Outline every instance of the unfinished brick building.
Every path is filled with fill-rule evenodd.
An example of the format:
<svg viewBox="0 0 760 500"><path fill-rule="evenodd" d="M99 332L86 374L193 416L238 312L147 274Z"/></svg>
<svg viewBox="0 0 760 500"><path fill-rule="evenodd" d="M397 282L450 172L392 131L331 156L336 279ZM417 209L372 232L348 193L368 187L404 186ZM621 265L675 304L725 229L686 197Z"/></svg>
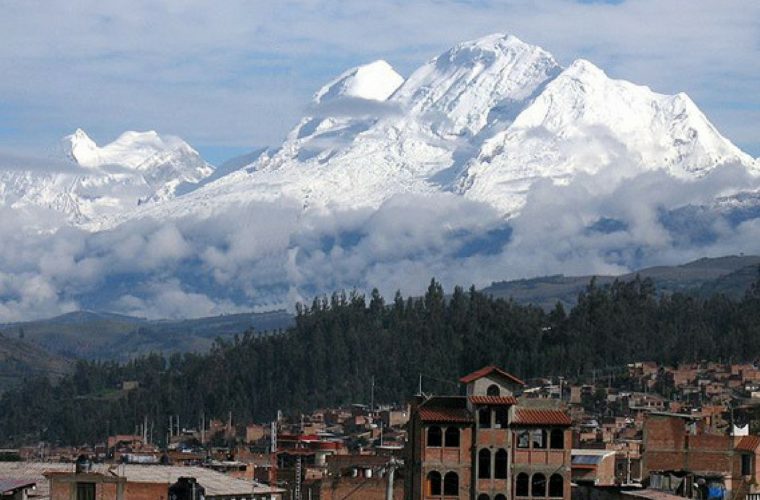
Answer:
<svg viewBox="0 0 760 500"><path fill-rule="evenodd" d="M482 500L495 500L543 498L570 500L571 420L563 410L548 406L549 400L538 404L534 401L518 400L515 396L525 385L520 379L496 367L489 366L461 378L460 382L466 386L466 396L420 396L413 402L409 431L409 445L407 454L406 489L408 498L419 499L463 498Z"/></svg>
<svg viewBox="0 0 760 500"><path fill-rule="evenodd" d="M696 488L711 488L725 491L723 498L738 498L748 493L759 493L760 489L757 484L760 477L759 459L760 437L710 433L708 428L700 417L662 412L649 414L646 418L643 431L642 469L644 478L655 488L669 490L684 496L692 496L696 493L687 491Z"/></svg>

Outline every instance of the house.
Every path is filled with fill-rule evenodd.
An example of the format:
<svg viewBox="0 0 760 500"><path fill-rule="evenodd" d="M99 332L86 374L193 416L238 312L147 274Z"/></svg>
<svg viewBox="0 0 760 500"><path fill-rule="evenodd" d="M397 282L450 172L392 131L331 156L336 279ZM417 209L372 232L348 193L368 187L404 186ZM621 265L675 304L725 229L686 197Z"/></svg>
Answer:
<svg viewBox="0 0 760 500"><path fill-rule="evenodd" d="M525 386L522 380L494 366L489 366L461 378L460 382L465 386L465 396L417 396L412 404L405 472L407 494L412 498L471 498L479 500L505 500L509 498L552 498L568 500L570 496L570 479L571 419L555 399L518 399L514 396Z"/></svg>
<svg viewBox="0 0 760 500"><path fill-rule="evenodd" d="M68 464L46 464L48 469L44 474L49 482L49 499L54 500L162 500L167 500L169 487L183 478L193 478L205 491L205 499L210 500L239 500L280 499L285 490L233 478L206 468L152 465L123 465L91 464L80 458L76 465Z"/></svg>
<svg viewBox="0 0 760 500"><path fill-rule="evenodd" d="M614 486L618 484L616 476L616 457L617 453L613 450L581 449L574 449L571 451L572 461L571 469L572 473L572 481L577 484L587 484L595 486Z"/></svg>
<svg viewBox="0 0 760 500"><path fill-rule="evenodd" d="M0 479L0 499L7 500L29 500L29 493L34 491L36 488L36 483L33 481L22 479Z"/></svg>
<svg viewBox="0 0 760 500"><path fill-rule="evenodd" d="M654 412L647 416L643 431L642 471L644 478L654 485L677 494L689 495L693 485L726 492L723 498L734 498L749 493L760 493L758 482L760 478L760 436L709 433L701 418L690 415Z"/></svg>

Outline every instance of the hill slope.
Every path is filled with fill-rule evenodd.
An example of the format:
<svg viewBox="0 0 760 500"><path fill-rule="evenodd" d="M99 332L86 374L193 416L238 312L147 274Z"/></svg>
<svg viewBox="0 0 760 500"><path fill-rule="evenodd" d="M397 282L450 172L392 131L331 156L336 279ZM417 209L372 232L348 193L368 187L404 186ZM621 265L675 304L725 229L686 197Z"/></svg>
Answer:
<svg viewBox="0 0 760 500"><path fill-rule="evenodd" d="M71 360L50 353L44 349L32 343L16 338L9 334L0 333L0 393L21 383L24 379L43 375L55 380L73 371L73 364Z"/></svg>
<svg viewBox="0 0 760 500"><path fill-rule="evenodd" d="M45 350L62 355L79 358L123 361L146 353L201 352L208 350L216 338L229 338L252 329L258 332L270 331L289 327L292 323L292 316L283 311L237 314L189 320L170 320L149 321L144 319L112 314L89 312L71 313L40 321L0 325L0 331L12 335L22 331L27 342L36 346L39 351Z"/></svg>
<svg viewBox="0 0 760 500"><path fill-rule="evenodd" d="M657 266L618 276L568 276L560 275L540 277L530 279L496 282L481 290L486 294L499 298L513 298L517 303L537 305L545 309L550 309L558 302L571 307L576 301L579 293L585 289L593 277L599 285L609 284L616 280L630 281L637 276L652 279L660 293L682 292L706 296L722 293L734 298L740 298L751 283L758 279L758 266L760 266L760 256L728 256L716 258L705 258L677 266Z"/></svg>

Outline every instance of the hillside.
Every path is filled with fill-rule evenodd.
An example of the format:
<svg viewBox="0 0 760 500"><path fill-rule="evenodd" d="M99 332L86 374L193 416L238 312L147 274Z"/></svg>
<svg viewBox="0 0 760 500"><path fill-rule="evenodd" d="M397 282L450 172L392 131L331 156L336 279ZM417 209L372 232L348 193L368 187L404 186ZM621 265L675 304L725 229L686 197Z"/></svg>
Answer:
<svg viewBox="0 0 760 500"><path fill-rule="evenodd" d="M0 325L0 331L9 336L16 335L22 330L27 341L53 353L77 358L124 361L139 355L153 352L167 354L174 352L202 352L208 350L216 338L229 338L252 329L261 332L286 328L292 324L292 316L283 311L263 313L247 313L186 320L163 320L153 321L121 315L81 311L67 314L44 320Z"/></svg>
<svg viewBox="0 0 760 500"><path fill-rule="evenodd" d="M660 266L647 268L620 276L570 276L558 275L519 280L495 282L481 291L497 298L511 298L521 304L533 304L548 310L560 302L567 307L576 304L579 293L585 289L593 277L599 285L611 284L616 279L631 281L637 276L652 279L660 293L668 293L681 292L704 296L722 293L734 298L740 298L752 282L757 279L760 256L727 256L716 258L704 258L678 266Z"/></svg>
<svg viewBox="0 0 760 500"><path fill-rule="evenodd" d="M45 349L24 340L0 333L0 393L18 385L26 378L42 376L48 376L54 381L73 371L73 363L69 359L49 353Z"/></svg>

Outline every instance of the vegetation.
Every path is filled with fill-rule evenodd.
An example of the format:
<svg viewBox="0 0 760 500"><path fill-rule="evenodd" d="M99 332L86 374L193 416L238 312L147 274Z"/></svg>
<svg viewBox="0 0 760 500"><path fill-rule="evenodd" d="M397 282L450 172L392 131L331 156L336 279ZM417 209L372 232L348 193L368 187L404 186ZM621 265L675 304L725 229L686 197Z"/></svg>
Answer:
<svg viewBox="0 0 760 500"><path fill-rule="evenodd" d="M452 392L459 376L488 364L496 364L522 377L562 375L572 378L603 368L638 360L652 360L669 364L695 360L751 360L760 355L760 280L738 301L719 294L706 299L678 294L658 296L651 280L638 278L601 287L592 280L569 313L560 304L548 313L537 307L520 305L475 291L458 288L447 298L440 284L432 282L423 298L404 298L398 293L389 305L376 291L370 296L338 294L315 300L310 307L298 306L295 325L282 334L260 335L248 333L229 341L219 340L207 354L146 355L122 365L114 362L79 362L73 374L54 385L44 378L31 379L0 398L0 441L15 443L43 440L67 444L101 442L109 433L130 432L146 417L154 424L154 436L161 441L168 415L177 415L189 426L197 425L202 415L225 419L230 411L236 421L272 419L278 409L293 413L330 405L369 401L371 381L375 377L375 402L401 402L416 392L421 373L425 392ZM139 381L139 388L114 394L114 390L125 380Z"/></svg>

